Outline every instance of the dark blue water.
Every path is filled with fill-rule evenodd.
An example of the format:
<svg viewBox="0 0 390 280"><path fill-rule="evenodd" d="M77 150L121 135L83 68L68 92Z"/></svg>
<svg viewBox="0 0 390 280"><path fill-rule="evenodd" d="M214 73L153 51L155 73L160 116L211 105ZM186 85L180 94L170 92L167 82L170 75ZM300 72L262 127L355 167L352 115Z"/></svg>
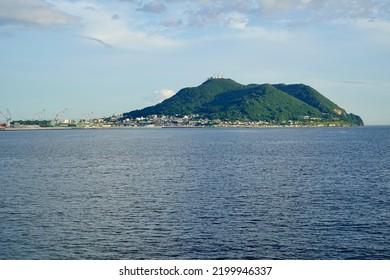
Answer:
<svg viewBox="0 0 390 280"><path fill-rule="evenodd" d="M234 129L156 129L33 131L0 131L0 259L390 259L390 127L365 127L360 128Z"/></svg>

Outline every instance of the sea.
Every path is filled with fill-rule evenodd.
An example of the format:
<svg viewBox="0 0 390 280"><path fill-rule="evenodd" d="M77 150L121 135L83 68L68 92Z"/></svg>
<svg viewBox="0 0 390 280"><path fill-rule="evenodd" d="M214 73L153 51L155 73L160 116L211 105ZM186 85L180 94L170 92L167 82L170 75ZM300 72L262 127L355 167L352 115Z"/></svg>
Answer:
<svg viewBox="0 0 390 280"><path fill-rule="evenodd" d="M390 125L340 128L249 128L109 129L10 131L0 131L0 259L21 260L78 260L82 259L127 260L197 259L208 260L222 259L317 260L390 260Z"/></svg>

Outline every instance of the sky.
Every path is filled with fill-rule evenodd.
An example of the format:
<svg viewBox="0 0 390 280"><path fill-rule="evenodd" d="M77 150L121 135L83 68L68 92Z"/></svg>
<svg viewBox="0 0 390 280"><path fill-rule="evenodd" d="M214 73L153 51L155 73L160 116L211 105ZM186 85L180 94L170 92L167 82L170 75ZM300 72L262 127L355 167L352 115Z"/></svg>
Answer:
<svg viewBox="0 0 390 280"><path fill-rule="evenodd" d="M197 86L213 75L222 75L243 84L284 83L288 84L303 83L311 86L347 111L361 116L367 125L390 125L390 1L386 0L218 0L45 0L0 0L0 111L4 113L8 108L14 120L32 119L35 114L45 109L43 119L54 119L56 114L68 107L64 118L78 119L93 112L92 116L96 118L118 114L156 104L173 95L182 88ZM0 122L5 121L0 114Z"/></svg>

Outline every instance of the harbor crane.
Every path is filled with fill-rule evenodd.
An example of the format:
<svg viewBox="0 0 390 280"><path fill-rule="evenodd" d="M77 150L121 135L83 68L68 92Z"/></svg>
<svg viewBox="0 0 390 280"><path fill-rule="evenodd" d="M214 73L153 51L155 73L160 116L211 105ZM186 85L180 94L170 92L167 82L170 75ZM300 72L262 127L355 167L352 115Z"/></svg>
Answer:
<svg viewBox="0 0 390 280"><path fill-rule="evenodd" d="M45 113L46 109L43 109L43 110L39 112L34 115L33 120L36 121L42 118Z"/></svg>
<svg viewBox="0 0 390 280"><path fill-rule="evenodd" d="M9 126L10 124L11 119L12 121L12 117L10 112L9 109L5 108L3 109L6 109L6 113L5 113L1 111L0 110L0 115L1 115L5 118L6 122L6 126Z"/></svg>
<svg viewBox="0 0 390 280"><path fill-rule="evenodd" d="M67 112L68 108L65 108L65 109L56 115L54 121L57 123L59 123L61 120L64 114Z"/></svg>
<svg viewBox="0 0 390 280"><path fill-rule="evenodd" d="M93 114L93 112L89 112L91 113L82 114L80 120L80 122L84 122L84 123L90 120Z"/></svg>

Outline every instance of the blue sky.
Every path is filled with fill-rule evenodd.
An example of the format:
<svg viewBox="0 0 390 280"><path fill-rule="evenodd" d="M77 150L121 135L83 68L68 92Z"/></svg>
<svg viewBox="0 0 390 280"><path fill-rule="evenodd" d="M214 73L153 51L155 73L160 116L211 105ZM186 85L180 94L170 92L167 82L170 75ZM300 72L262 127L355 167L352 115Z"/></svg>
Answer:
<svg viewBox="0 0 390 280"><path fill-rule="evenodd" d="M310 85L343 108L362 117L366 124L390 124L390 0L258 0L236 1L212 0L167 0L163 1L141 0L0 0L0 111L9 108L14 119L31 119L36 113L46 108L44 119L51 119L65 108L69 108L66 117L76 119L90 112L96 117L118 114L158 103L184 87L200 85L210 75L221 74L243 84L256 83L304 83Z"/></svg>

